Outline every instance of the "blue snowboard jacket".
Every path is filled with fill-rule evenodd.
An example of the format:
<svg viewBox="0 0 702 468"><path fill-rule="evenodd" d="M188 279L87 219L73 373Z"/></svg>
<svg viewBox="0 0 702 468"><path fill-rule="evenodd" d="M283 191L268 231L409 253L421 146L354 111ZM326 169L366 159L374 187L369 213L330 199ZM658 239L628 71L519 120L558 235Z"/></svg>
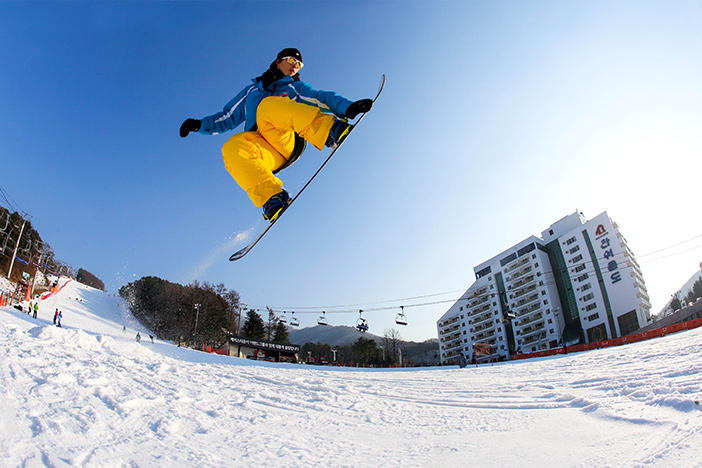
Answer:
<svg viewBox="0 0 702 468"><path fill-rule="evenodd" d="M256 127L256 110L262 99L271 96L283 96L302 103L318 107L323 111L332 113L339 117L344 117L348 108L353 102L333 92L316 90L306 83L288 76L273 82L266 89L261 82L255 79L252 84L246 87L225 105L223 111L201 119L201 127L198 133L215 135L227 131L232 130L244 122L244 129L249 132Z"/></svg>

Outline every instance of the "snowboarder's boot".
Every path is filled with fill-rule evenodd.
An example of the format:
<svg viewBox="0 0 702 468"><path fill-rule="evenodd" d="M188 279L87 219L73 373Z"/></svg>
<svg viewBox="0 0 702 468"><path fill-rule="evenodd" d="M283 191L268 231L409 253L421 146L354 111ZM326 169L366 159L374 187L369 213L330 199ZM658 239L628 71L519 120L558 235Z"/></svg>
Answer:
<svg viewBox="0 0 702 468"><path fill-rule="evenodd" d="M265 220L274 221L287 207L290 203L291 199L287 191L284 190L272 196L263 206L263 217Z"/></svg>
<svg viewBox="0 0 702 468"><path fill-rule="evenodd" d="M325 144L325 146L332 148L338 147L348 135L354 126L343 120L337 118L331 128L329 135Z"/></svg>

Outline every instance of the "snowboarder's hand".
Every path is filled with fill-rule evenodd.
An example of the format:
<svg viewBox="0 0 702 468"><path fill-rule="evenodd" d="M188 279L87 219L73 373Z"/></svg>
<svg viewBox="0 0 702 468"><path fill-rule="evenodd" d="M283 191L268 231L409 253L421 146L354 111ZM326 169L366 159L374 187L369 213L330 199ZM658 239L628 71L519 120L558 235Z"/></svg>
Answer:
<svg viewBox="0 0 702 468"><path fill-rule="evenodd" d="M180 128L180 136L184 138L187 137L190 132L196 132L200 129L201 125L201 121L195 119L187 118L183 123Z"/></svg>
<svg viewBox="0 0 702 468"><path fill-rule="evenodd" d="M350 105L347 110L345 116L350 119L354 119L358 114L367 112L371 109L373 102L371 99L363 99L355 102Z"/></svg>

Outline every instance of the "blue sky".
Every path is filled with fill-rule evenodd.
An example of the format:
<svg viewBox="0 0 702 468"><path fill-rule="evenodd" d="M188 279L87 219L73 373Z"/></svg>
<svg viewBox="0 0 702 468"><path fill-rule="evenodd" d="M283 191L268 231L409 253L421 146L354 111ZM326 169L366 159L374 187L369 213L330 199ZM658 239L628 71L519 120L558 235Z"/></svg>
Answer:
<svg viewBox="0 0 702 468"><path fill-rule="evenodd" d="M30 2L3 2L0 11L0 80L2 185L62 260L95 273L113 293L122 285L149 274L176 282L207 281L238 290L245 304L295 312L306 327L325 309L331 324L353 324L361 307L373 333L383 334L402 304L411 325L399 330L406 339L422 340L436 335L435 322L473 281L473 267L578 209L590 219L605 210L617 222L641 264L655 313L698 268L702 255L702 222L696 212L702 161L702 2L635 1L243 2ZM187 117L199 118L216 112L286 47L300 48L305 64L300 76L317 89L333 90L353 100L374 96L381 74L387 74L387 85L378 105L289 212L245 259L231 264L227 257L244 245L238 239L265 227L259 213L223 167L220 150L229 135L178 137L179 124ZM291 194L297 191L327 155L312 148L281 176Z"/></svg>

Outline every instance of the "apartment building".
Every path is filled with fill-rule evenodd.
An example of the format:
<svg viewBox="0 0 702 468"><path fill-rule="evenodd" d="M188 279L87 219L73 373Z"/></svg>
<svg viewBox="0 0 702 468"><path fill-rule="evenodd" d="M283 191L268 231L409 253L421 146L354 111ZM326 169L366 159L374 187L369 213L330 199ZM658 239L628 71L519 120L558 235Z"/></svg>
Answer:
<svg viewBox="0 0 702 468"><path fill-rule="evenodd" d="M480 343L492 345L494 359L508 359L511 355L549 349L564 345L604 340L632 333L649 322L651 306L639 266L618 227L605 212L588 221L578 211L554 223L538 237L532 236L475 267L475 281L470 287L437 322L442 363L453 363L462 355L473 359L473 344Z"/></svg>

